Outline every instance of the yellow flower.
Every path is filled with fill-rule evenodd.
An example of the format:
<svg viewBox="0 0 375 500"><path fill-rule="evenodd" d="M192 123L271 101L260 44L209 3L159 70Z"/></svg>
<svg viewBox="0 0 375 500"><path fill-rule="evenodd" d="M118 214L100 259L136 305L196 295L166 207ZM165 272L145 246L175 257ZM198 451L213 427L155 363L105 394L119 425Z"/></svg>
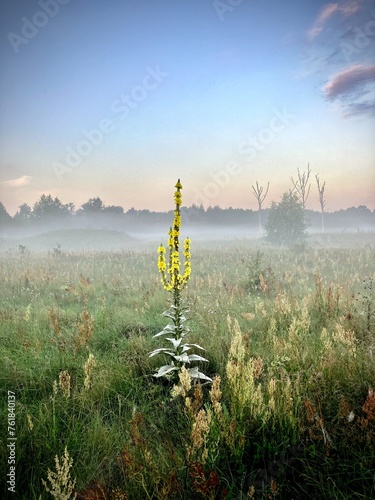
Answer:
<svg viewBox="0 0 375 500"><path fill-rule="evenodd" d="M180 274L180 266L179 249L180 243L179 239L181 222L180 207L182 203L182 195L180 191L182 189L182 185L179 178L175 186L176 190L174 194L174 198L176 205L174 212L173 226L168 230L168 254L168 260L166 260L166 248L161 244L158 249L159 258L158 259L158 268L161 275L161 281L165 289L169 291L174 290L181 290L188 280L190 276L191 272L190 257L191 259L190 246L190 238L185 238L183 254L185 258L183 275Z"/></svg>
<svg viewBox="0 0 375 500"><path fill-rule="evenodd" d="M176 191L174 195L174 199L177 207L178 206L179 207L181 205L182 201L182 196L180 192L178 191Z"/></svg>
<svg viewBox="0 0 375 500"><path fill-rule="evenodd" d="M159 260L158 265L159 270L161 271L165 271L166 267L166 263L163 261Z"/></svg>

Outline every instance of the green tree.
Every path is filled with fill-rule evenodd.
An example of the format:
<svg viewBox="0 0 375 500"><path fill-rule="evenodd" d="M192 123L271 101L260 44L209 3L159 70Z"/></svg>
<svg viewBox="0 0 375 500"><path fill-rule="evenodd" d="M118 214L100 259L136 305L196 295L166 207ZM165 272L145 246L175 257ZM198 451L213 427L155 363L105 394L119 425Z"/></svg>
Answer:
<svg viewBox="0 0 375 500"><path fill-rule="evenodd" d="M125 212L124 211L123 207L114 205L109 205L111 206L106 206L103 208L103 212L106 213L116 215L121 215Z"/></svg>
<svg viewBox="0 0 375 500"><path fill-rule="evenodd" d="M37 220L44 220L48 218L60 217L61 216L71 215L71 209L70 205L64 205L57 197L53 198L50 194L48 195L43 194L38 201L34 204L33 211L33 217Z"/></svg>
<svg viewBox="0 0 375 500"><path fill-rule="evenodd" d="M0 225L5 225L10 223L12 219L11 217L8 213L5 207L1 201L0 204Z"/></svg>
<svg viewBox="0 0 375 500"><path fill-rule="evenodd" d="M14 216L14 220L18 221L19 222L26 222L30 220L32 216L32 211L31 207L28 204L24 203L23 204L19 206L19 210L17 212Z"/></svg>
<svg viewBox="0 0 375 500"><path fill-rule="evenodd" d="M84 214L96 214L100 212L102 212L105 207L104 202L98 197L94 197L96 198L90 198L86 203L82 204L81 208Z"/></svg>
<svg viewBox="0 0 375 500"><path fill-rule="evenodd" d="M286 192L279 203L273 201L269 212L268 219L265 225L266 235L266 239L272 243L279 245L289 245L300 242L305 239L307 235L306 230L309 225L305 216L303 207L296 194L292 192Z"/></svg>

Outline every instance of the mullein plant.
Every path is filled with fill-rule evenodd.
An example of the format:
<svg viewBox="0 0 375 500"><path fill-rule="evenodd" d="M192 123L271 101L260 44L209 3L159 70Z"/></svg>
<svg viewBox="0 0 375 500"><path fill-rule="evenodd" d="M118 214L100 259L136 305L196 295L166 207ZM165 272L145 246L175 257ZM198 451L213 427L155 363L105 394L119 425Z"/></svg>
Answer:
<svg viewBox="0 0 375 500"><path fill-rule="evenodd" d="M190 239L186 238L184 242L183 253L185 260L183 273L180 272L180 234L181 218L180 209L182 201L180 178L175 185L176 190L174 196L175 205L173 226L169 229L168 250L161 244L158 249L158 267L164 289L170 293L172 297L170 308L162 314L170 320L161 332L157 333L154 338L163 336L171 345L156 349L150 353L150 357L161 354L167 357L168 362L159 368L154 376L158 378L163 377L169 379L177 377L182 368L186 368L190 378L209 382L213 381L199 370L198 366L190 366L196 362L209 362L203 357L196 354L188 354L192 348L206 350L197 344L189 344L184 342L186 335L190 332L190 328L185 325L187 319L185 315L190 310L183 304L182 291L186 287L191 275L191 266ZM168 252L168 261L165 257Z"/></svg>

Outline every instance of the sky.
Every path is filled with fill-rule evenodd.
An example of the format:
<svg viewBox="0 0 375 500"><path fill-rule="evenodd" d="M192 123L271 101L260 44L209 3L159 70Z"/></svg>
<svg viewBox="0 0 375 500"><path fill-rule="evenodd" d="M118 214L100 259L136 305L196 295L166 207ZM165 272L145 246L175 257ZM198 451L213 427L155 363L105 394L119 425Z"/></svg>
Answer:
<svg viewBox="0 0 375 500"><path fill-rule="evenodd" d="M183 185L183 204L258 209L251 185L270 186L264 207L279 199L301 172L311 169L311 189L306 208L319 209L316 174L324 185L327 211L363 205L375 210L375 6L372 0L347 0L336 2L288 0L188 0L2 0L0 11L0 200L12 216L24 202L32 207L42 194L50 194L65 203L73 202L77 209L90 198L99 196L106 205L161 211L173 209L174 185L179 177Z"/></svg>

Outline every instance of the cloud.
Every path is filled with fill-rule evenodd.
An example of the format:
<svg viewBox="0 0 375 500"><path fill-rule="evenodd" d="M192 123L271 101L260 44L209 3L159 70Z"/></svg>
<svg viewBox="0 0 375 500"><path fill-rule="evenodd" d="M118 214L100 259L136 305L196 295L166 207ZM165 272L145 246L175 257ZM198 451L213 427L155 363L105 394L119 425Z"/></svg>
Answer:
<svg viewBox="0 0 375 500"><path fill-rule="evenodd" d="M324 85L322 89L327 99L332 101L339 97L348 96L356 93L360 90L367 84L375 81L375 65L366 66L362 65L353 65L348 68L336 74Z"/></svg>
<svg viewBox="0 0 375 500"><path fill-rule="evenodd" d="M333 4L331 3L324 6L317 18L314 22L312 26L309 30L307 34L310 41L314 40L321 32L323 30L324 26L328 20L338 9L338 3Z"/></svg>
<svg viewBox="0 0 375 500"><path fill-rule="evenodd" d="M369 114L374 117L375 113L375 102L365 101L367 102L353 103L348 105L347 110L345 114L346 117L361 115L365 114Z"/></svg>
<svg viewBox="0 0 375 500"><path fill-rule="evenodd" d="M336 74L321 88L326 99L332 102L337 100L345 118L348 117L363 115L369 115L374 116L375 108L375 65L353 65Z"/></svg>
<svg viewBox="0 0 375 500"><path fill-rule="evenodd" d="M16 187L16 188L25 186L30 184L33 177L25 175L20 177L19 178L6 181L3 181L2 184L9 187Z"/></svg>
<svg viewBox="0 0 375 500"><path fill-rule="evenodd" d="M311 28L308 30L307 35L309 40L312 41L322 32L326 24L332 16L336 13L340 13L346 17L354 15L360 8L361 0L352 0L341 4L337 3L329 3L324 6L321 10L314 22Z"/></svg>

